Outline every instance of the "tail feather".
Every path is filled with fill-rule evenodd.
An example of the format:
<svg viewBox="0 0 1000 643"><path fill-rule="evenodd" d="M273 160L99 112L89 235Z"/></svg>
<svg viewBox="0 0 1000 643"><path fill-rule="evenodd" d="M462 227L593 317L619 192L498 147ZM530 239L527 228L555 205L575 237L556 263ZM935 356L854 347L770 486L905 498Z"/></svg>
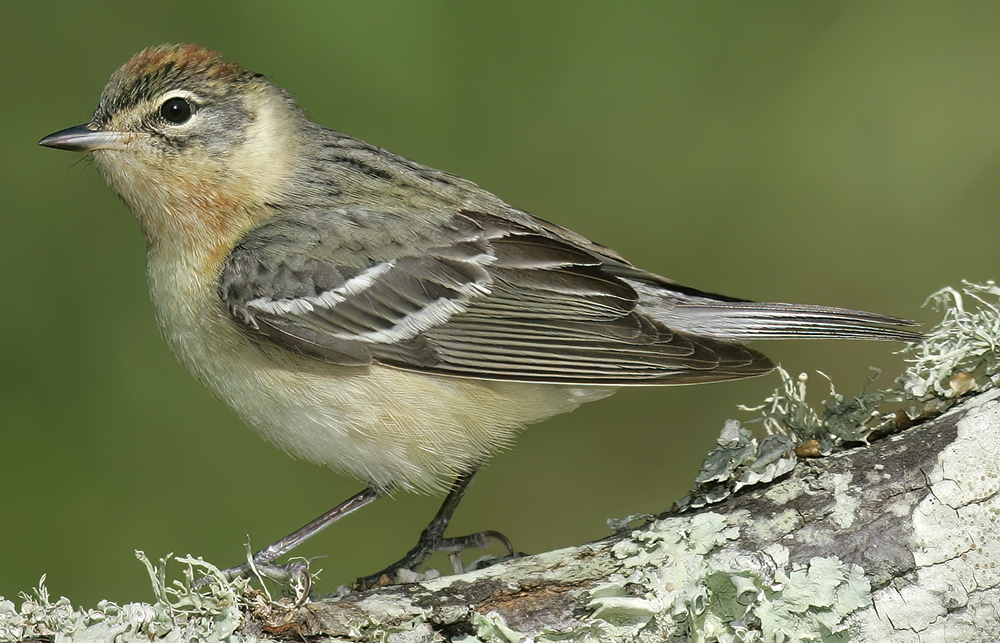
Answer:
<svg viewBox="0 0 1000 643"><path fill-rule="evenodd" d="M679 286L665 279L652 283L648 279L638 280L633 273L625 278L639 292L640 309L658 321L675 330L732 341L749 341L761 339L858 339L913 342L921 342L922 334L898 327L915 325L913 321L875 313L825 306L747 301L734 299Z"/></svg>
<svg viewBox="0 0 1000 643"><path fill-rule="evenodd" d="M650 314L669 327L692 333L737 341L748 341L760 339L860 339L914 342L920 341L922 336L918 333L896 327L915 325L912 321L874 313L832 307L777 303L735 302L715 302L702 300L678 302L668 307L657 306Z"/></svg>

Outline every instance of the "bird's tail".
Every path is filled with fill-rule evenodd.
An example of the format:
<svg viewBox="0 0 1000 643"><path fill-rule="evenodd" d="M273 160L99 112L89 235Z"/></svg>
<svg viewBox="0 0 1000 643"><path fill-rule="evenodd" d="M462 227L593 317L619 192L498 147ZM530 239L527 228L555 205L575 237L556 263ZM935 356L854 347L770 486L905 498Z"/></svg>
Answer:
<svg viewBox="0 0 1000 643"><path fill-rule="evenodd" d="M695 297L684 301L674 301L668 306L657 306L653 316L671 328L691 333L742 342L763 339L856 339L915 342L923 338L919 333L897 327L914 325L913 321L869 312L823 306L777 303L717 301Z"/></svg>

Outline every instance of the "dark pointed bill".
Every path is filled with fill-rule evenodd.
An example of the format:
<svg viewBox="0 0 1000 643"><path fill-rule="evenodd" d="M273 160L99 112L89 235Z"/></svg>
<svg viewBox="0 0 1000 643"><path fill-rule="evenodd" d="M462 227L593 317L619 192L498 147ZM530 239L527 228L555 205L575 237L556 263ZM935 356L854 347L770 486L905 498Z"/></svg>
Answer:
<svg viewBox="0 0 1000 643"><path fill-rule="evenodd" d="M89 123L65 129L47 136L40 141L38 145L64 150L86 152L102 149L111 149L123 147L124 142L123 133L111 131L105 131L98 129L96 125Z"/></svg>

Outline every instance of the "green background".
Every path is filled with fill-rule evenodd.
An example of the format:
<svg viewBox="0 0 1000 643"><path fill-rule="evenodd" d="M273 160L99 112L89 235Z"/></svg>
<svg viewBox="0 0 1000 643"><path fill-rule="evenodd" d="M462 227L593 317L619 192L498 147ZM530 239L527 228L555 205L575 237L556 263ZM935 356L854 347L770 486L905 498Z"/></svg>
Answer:
<svg viewBox="0 0 1000 643"><path fill-rule="evenodd" d="M927 294L945 285L997 277L1000 189L1000 5L898 2L674 3L400 2L172 2L10 3L0 24L0 85L5 89L0 143L0 595L12 597L47 573L50 590L81 602L150 600L149 583L131 551L201 555L222 566L240 562L247 533L258 548L285 534L362 487L325 469L294 461L254 436L176 364L157 334L145 289L142 239L132 217L84 159L35 146L44 134L87 121L111 72L145 45L187 40L210 46L290 90L319 122L475 181L511 203L611 246L644 267L697 287L748 298L819 303L869 309L933 322L938 314L919 308ZM499 529L529 553L604 537L606 518L663 510L682 495L726 418L741 417L734 405L759 402L778 381L773 377L709 386L630 390L532 428L483 472L456 516L455 531ZM395 559L407 549L436 508L437 499L401 494L357 513L300 549L325 569L319 589L330 590ZM894 346L868 343L789 342L761 346L791 371L822 369L848 394L860 389L870 364L886 368L885 384L902 368Z"/></svg>

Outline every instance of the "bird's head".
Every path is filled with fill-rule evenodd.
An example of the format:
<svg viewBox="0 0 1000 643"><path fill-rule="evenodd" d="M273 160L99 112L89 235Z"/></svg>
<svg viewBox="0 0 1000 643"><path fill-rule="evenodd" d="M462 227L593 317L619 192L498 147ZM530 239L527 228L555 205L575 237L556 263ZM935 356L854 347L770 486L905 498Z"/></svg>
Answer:
<svg viewBox="0 0 1000 643"><path fill-rule="evenodd" d="M169 241L207 245L228 244L259 218L262 205L286 189L306 119L291 97L262 76L225 60L217 53L195 45L162 45L141 51L114 73L107 84L91 121L47 136L39 144L49 147L91 153L103 176L139 219L151 248Z"/></svg>

